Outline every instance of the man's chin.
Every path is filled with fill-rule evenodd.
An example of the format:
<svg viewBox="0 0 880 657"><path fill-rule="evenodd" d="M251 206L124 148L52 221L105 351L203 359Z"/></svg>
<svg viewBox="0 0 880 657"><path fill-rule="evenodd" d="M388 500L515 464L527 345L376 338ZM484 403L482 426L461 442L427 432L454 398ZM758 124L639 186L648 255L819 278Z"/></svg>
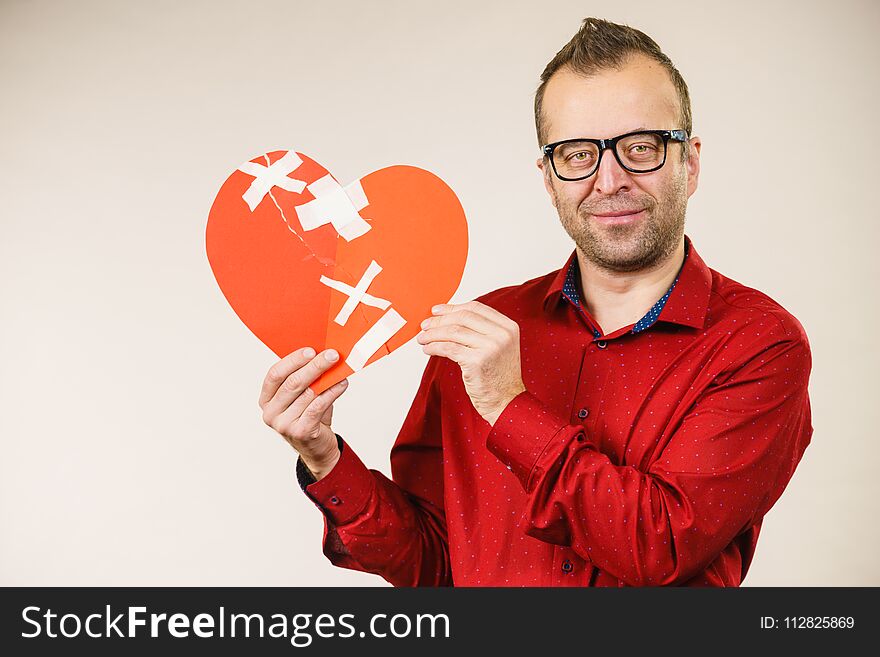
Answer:
<svg viewBox="0 0 880 657"><path fill-rule="evenodd" d="M646 259L647 255L644 251L644 241L639 239L637 235L620 235L616 238L602 234L577 243L580 249L588 259L603 268L615 271L624 272L636 271L647 266Z"/></svg>

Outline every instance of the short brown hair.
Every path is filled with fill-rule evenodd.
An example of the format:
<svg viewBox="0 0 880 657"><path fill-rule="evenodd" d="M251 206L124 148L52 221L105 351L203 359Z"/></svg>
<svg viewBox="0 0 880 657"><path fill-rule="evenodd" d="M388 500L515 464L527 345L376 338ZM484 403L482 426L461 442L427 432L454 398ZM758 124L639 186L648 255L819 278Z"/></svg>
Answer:
<svg viewBox="0 0 880 657"><path fill-rule="evenodd" d="M678 127L687 131L689 137L692 131L691 103L687 85L680 73L654 40L639 30L628 26L590 17L584 20L579 30L545 67L535 95L535 119L539 146L547 142L542 114L542 101L546 86L552 75L562 67L569 67L572 71L585 76L590 76L601 70L620 68L632 54L642 54L657 62L667 70L677 91L681 110L680 118L682 125Z"/></svg>

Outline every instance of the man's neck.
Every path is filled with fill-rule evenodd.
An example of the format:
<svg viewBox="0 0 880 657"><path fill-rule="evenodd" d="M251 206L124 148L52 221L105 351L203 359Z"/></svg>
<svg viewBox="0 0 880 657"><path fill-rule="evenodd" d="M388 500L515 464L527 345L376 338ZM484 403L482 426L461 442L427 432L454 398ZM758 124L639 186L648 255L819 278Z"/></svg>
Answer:
<svg viewBox="0 0 880 657"><path fill-rule="evenodd" d="M613 272L598 267L584 257L579 248L577 252L583 296L582 303L598 324L604 335L610 334L621 328L635 323L642 318L670 287L681 267L684 259L684 238L669 257L650 268L632 272Z"/></svg>

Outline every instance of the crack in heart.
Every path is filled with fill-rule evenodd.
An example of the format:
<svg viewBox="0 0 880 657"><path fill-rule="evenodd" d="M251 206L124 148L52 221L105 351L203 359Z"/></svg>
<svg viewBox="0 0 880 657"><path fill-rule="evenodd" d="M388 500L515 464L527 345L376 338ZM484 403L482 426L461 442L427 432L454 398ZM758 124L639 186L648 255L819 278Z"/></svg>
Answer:
<svg viewBox="0 0 880 657"><path fill-rule="evenodd" d="M294 229L284 213L283 209L270 189L267 194L273 202L288 230L295 235L309 252L303 259L303 261L313 258L320 264L325 267L330 268L337 267L356 285L358 279L355 277L341 265L334 260L317 255L309 244L306 238ZM369 323L368 318L359 304L356 310L365 323ZM267 167L272 165L271 164L268 154L263 155ZM385 342L381 348L385 349L386 355L392 353ZM337 236L337 241L339 240L339 236Z"/></svg>

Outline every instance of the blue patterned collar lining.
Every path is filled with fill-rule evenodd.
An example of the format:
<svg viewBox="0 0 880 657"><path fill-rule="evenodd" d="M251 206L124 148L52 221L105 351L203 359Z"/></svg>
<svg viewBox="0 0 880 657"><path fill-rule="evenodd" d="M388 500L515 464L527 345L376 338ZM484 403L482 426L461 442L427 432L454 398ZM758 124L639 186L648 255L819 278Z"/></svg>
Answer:
<svg viewBox="0 0 880 657"><path fill-rule="evenodd" d="M654 324L657 320L676 284L681 272L680 268L679 273L667 291L637 323L633 326L632 333L637 333L645 330ZM578 273L578 260L575 256L571 261L562 290L563 295L581 312L586 313L580 301L576 279ZM685 254L682 266L687 259L689 250L687 241L685 241ZM594 336L598 339L602 334L597 330L593 329Z"/></svg>

